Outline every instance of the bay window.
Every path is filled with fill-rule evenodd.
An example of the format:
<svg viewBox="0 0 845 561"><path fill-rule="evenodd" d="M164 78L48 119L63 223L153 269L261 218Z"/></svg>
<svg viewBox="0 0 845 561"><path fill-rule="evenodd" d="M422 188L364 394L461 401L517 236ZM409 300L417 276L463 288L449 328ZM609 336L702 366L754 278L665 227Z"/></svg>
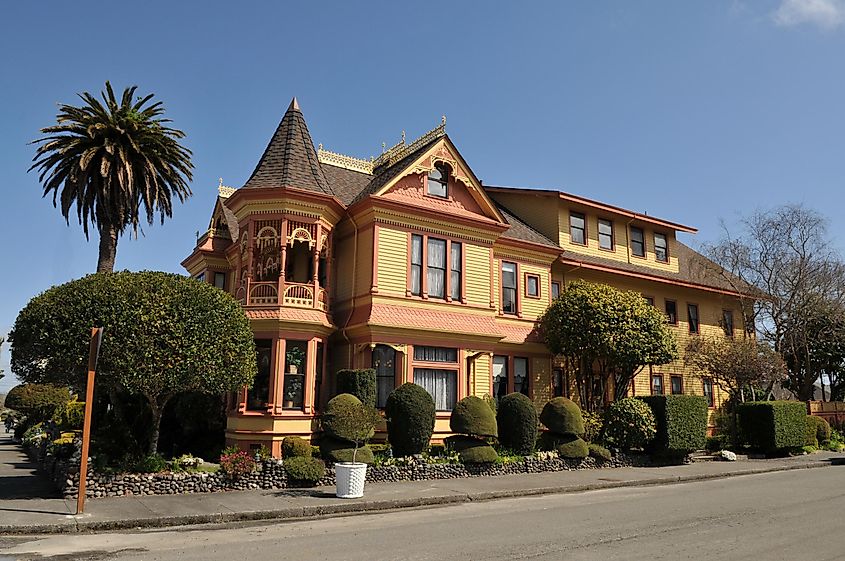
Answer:
<svg viewBox="0 0 845 561"><path fill-rule="evenodd" d="M417 234L412 234L410 248L410 269L408 293L412 295L461 301L462 295L463 255L463 243Z"/></svg>
<svg viewBox="0 0 845 561"><path fill-rule="evenodd" d="M428 238L427 249L427 292L430 297L439 298L445 298L446 249L446 241L441 239L432 238Z"/></svg>
<svg viewBox="0 0 845 561"><path fill-rule="evenodd" d="M246 409L253 411L265 411L268 405L270 386L270 382L272 363L272 340L266 339L259 339L255 341L257 365L257 373L252 387L247 390Z"/></svg>
<svg viewBox="0 0 845 561"><path fill-rule="evenodd" d="M433 398L437 411L451 411L457 402L458 388L458 354L457 349L453 348L426 346L414 346L413 358L415 363L430 363L425 365L415 366L413 370L413 382L423 387Z"/></svg>

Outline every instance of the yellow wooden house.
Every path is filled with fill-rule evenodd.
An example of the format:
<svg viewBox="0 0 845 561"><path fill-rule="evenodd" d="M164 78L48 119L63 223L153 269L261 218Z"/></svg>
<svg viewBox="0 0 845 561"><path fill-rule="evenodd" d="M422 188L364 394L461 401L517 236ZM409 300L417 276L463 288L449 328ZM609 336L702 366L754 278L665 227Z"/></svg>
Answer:
<svg viewBox="0 0 845 561"><path fill-rule="evenodd" d="M526 393L540 408L551 397L568 394L572 385L538 336L537 319L569 280L584 279L638 292L665 312L682 349L688 336L744 334L739 296L712 263L676 239L677 232L695 233L693 228L558 191L483 186L445 131L445 122L411 143L401 141L373 159L361 159L315 148L298 104L293 100L249 179L238 190L221 185L208 230L182 265L192 275L231 293L242 303L255 331L259 370L253 387L228 396L227 442L247 449L265 444L278 456L282 437L289 435L311 436L322 405L333 395L333 373L342 368L374 368L377 374L378 404L382 407L390 391L405 382L415 382L430 391L438 409L434 438L446 436L451 408L465 395L497 397L515 391ZM678 362L640 372L630 391L635 395L682 393L707 396L713 408L723 401L719 389Z"/></svg>

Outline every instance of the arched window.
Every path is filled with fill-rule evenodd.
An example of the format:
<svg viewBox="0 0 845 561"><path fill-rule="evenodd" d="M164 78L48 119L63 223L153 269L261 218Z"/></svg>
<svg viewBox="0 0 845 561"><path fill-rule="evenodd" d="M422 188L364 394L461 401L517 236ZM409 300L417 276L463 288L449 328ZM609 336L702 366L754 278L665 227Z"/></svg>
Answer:
<svg viewBox="0 0 845 561"><path fill-rule="evenodd" d="M449 168L444 164L438 162L428 176L427 187L427 193L428 195L446 198L448 193L447 188L449 172Z"/></svg>

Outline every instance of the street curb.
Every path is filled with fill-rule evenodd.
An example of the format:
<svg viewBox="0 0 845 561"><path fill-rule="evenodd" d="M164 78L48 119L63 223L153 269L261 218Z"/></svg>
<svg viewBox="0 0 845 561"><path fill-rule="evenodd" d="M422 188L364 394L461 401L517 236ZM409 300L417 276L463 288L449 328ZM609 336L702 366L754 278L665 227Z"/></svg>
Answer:
<svg viewBox="0 0 845 561"><path fill-rule="evenodd" d="M201 514L102 521L90 521L72 516L67 523L32 525L0 525L0 535L81 533L130 529L159 528L194 525L221 524L254 521L279 520L307 520L364 513L383 512L401 509L445 506L475 502L482 502L502 499L557 494L567 494L630 487L642 487L702 481L778 472L829 467L839 462L815 461L800 464L755 468L718 473L683 476L659 477L639 480L605 481L587 484L463 493L441 496L359 502L352 501L338 504L296 507L259 511Z"/></svg>

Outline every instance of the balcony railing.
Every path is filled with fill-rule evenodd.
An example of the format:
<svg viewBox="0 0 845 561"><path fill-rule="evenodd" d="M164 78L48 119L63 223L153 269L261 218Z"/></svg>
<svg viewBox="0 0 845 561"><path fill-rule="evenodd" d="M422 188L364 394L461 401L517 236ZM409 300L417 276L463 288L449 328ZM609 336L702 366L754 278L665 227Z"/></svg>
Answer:
<svg viewBox="0 0 845 561"><path fill-rule="evenodd" d="M257 282L247 279L243 285L236 291L236 298L243 306L277 307L277 306L318 309L324 311L328 311L328 297L325 289L314 283L289 283L281 281L275 282ZM315 288L317 295L315 299Z"/></svg>

